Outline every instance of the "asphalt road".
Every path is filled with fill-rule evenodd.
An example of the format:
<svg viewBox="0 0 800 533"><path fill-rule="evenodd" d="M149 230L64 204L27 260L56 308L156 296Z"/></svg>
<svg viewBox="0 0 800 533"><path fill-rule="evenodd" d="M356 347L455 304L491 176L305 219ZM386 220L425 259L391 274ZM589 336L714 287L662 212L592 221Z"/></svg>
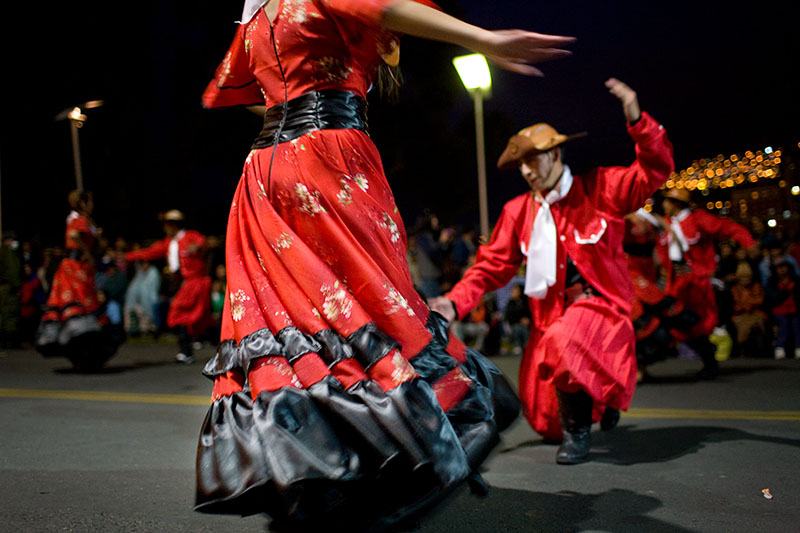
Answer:
<svg viewBox="0 0 800 533"><path fill-rule="evenodd" d="M488 497L478 498L461 489L420 523L419 532L645 531L649 532L720 531L800 531L800 360L737 359L723 363L721 376L713 382L697 382L693 376L700 363L673 359L651 369L659 381L638 387L632 408L613 432L594 431L591 463L563 467L554 464L555 446L546 444L521 419L504 434L504 441L485 466L484 477L493 487ZM126 344L103 372L91 375L71 373L67 360L45 360L33 351L0 352L0 531L243 531L267 531L269 522L262 515L245 518L201 515L192 511L196 438L209 401L210 382L200 375L200 364L212 356L212 348L202 350L195 366L174 365L172 344L139 342ZM500 357L495 362L516 381L518 358ZM764 498L763 489L769 489L772 499Z"/></svg>

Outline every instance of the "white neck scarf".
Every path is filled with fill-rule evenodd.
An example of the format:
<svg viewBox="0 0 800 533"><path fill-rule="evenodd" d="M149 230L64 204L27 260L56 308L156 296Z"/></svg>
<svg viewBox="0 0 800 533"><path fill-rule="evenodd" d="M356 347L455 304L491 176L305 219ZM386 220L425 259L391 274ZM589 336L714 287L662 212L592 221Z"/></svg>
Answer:
<svg viewBox="0 0 800 533"><path fill-rule="evenodd" d="M554 203L565 197L569 192L573 183L573 176L568 166L564 165L563 172L559 181L555 187L543 197L540 192L535 193L534 199L541 204L536 215L526 253L527 258L526 277L524 291L526 295L536 299L544 299L549 287L555 284L556 278L557 246L557 231L550 207Z"/></svg>
<svg viewBox="0 0 800 533"><path fill-rule="evenodd" d="M250 21L255 15L269 0L245 0L242 15L240 21L236 21L240 24L244 24Z"/></svg>
<svg viewBox="0 0 800 533"><path fill-rule="evenodd" d="M685 209L670 219L670 226L671 230L669 236L669 258L673 261L683 261L683 254L687 252L689 248L688 243L682 230L680 223L688 217L691 212L689 209Z"/></svg>
<svg viewBox="0 0 800 533"><path fill-rule="evenodd" d="M179 241L185 234L185 230L180 230L171 240L169 245L167 261L170 272L177 272L180 268Z"/></svg>

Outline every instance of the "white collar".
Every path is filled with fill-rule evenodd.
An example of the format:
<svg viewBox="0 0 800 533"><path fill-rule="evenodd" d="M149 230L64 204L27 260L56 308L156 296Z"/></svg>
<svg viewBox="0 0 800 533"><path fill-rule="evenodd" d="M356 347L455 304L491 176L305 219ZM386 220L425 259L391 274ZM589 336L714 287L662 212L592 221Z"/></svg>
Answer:
<svg viewBox="0 0 800 533"><path fill-rule="evenodd" d="M565 197L571 189L574 179L569 166L563 164L563 171L555 187L544 196L539 191L534 195L537 201L550 205Z"/></svg>
<svg viewBox="0 0 800 533"><path fill-rule="evenodd" d="M174 241L179 241L183 238L186 233L186 230L182 229L171 239Z"/></svg>
<svg viewBox="0 0 800 533"><path fill-rule="evenodd" d="M245 24L251 20L256 14L269 0L245 0L242 13L241 20L236 22L240 24Z"/></svg>
<svg viewBox="0 0 800 533"><path fill-rule="evenodd" d="M66 219L68 223L80 217L80 215L76 210L72 210Z"/></svg>
<svg viewBox="0 0 800 533"><path fill-rule="evenodd" d="M678 221L676 222L681 222L685 220L691 213L691 209L685 208L674 217L674 219Z"/></svg>

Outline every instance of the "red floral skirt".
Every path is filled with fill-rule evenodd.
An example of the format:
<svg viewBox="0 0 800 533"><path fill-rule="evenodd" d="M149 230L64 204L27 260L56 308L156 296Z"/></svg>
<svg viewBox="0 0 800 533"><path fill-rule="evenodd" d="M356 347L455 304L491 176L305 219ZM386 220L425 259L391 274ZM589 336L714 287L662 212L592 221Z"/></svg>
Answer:
<svg viewBox="0 0 800 533"><path fill-rule="evenodd" d="M449 335L443 319L430 311L413 287L406 261L406 234L374 146L363 132L352 130L322 130L279 145L273 157L272 147L253 151L248 158L231 208L226 241L227 292L219 351L204 370L214 381L213 402L201 432L197 463L197 511L246 514L268 512L276 522L363 527L394 523L428 506L472 474L498 441L498 433L516 417L519 402L501 373L490 362Z"/></svg>
<svg viewBox="0 0 800 533"><path fill-rule="evenodd" d="M586 391L594 400L593 421L599 421L606 406L624 410L628 408L635 389L637 369L633 327L629 318L604 298L593 297L577 300L542 333L535 332L522 360L520 374L520 395L525 416L536 431L550 440L562 440L562 429L559 422L556 388L569 392Z"/></svg>

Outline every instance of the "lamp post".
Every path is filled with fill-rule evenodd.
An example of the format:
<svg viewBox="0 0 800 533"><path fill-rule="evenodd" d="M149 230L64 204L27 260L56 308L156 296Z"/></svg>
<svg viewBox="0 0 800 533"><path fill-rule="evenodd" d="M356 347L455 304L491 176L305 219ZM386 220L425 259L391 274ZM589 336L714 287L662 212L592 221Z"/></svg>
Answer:
<svg viewBox="0 0 800 533"><path fill-rule="evenodd" d="M90 109L102 106L104 102L101 100L93 100L64 110L55 117L55 120L60 120L69 119L70 123L74 167L76 183L76 189L83 191L83 179L81 162L78 130L83 127L84 123L87 119L87 115L83 114L83 109Z"/></svg>
<svg viewBox="0 0 800 533"><path fill-rule="evenodd" d="M489 96L491 88L491 77L486 59L482 54L471 54L469 55L454 57L453 63L465 87L473 97L474 105L478 177L480 225L481 234L484 238L489 239L488 203L485 151L483 100Z"/></svg>

